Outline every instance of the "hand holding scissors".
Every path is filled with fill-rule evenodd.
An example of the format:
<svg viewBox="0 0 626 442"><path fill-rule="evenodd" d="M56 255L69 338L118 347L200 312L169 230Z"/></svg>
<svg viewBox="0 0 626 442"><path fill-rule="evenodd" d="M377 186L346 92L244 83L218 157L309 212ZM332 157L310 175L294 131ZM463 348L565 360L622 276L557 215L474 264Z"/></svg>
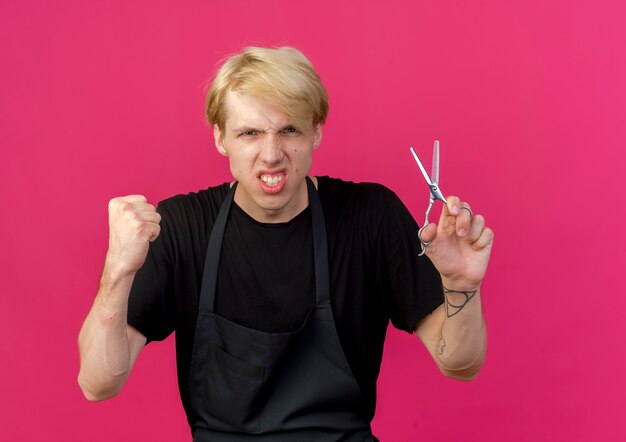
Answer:
<svg viewBox="0 0 626 442"><path fill-rule="evenodd" d="M484 276L488 263L493 237L492 229L486 227L484 217L478 214L474 215L469 205L455 196L444 197L439 185L439 142L435 140L433 150L433 161L431 175L427 173L422 163L413 148L410 149L430 189L429 205L425 213L425 222L418 232L421 248L420 256L424 255L428 246L435 241L428 256L442 276L442 280L450 286L453 281L464 287L471 287L479 284ZM429 214L436 201L445 203L436 232L426 234L425 230L429 225ZM429 241L424 240L429 237Z"/></svg>

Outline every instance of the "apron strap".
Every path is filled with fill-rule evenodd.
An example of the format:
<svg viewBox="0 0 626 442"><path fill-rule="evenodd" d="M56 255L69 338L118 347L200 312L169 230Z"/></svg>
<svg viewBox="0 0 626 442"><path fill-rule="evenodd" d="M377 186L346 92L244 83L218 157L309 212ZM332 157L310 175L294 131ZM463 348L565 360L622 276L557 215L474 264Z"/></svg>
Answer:
<svg viewBox="0 0 626 442"><path fill-rule="evenodd" d="M326 304L330 304L330 283L329 260L326 226L322 208L318 193L311 179L306 177L308 191L309 203L311 208L313 239L314 257L316 290L316 305Z"/></svg>
<svg viewBox="0 0 626 442"><path fill-rule="evenodd" d="M238 182L236 181L229 190L222 204L211 233L207 249L204 268L198 308L198 313L212 313L214 309L218 268L221 253L223 238L228 218L234 195Z"/></svg>

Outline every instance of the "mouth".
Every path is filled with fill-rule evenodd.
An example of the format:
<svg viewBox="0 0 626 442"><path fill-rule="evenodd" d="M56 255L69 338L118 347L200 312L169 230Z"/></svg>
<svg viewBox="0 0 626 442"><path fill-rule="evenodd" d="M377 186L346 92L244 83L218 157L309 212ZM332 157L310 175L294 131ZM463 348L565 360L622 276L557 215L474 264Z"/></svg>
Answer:
<svg viewBox="0 0 626 442"><path fill-rule="evenodd" d="M264 174L259 177L266 185L273 187L278 185L282 180L284 176L284 175L281 174L277 175L272 175Z"/></svg>
<svg viewBox="0 0 626 442"><path fill-rule="evenodd" d="M264 192L269 194L273 194L277 193L281 191L285 185L286 181L286 173L283 171L276 172L263 172L258 175L259 183L261 187Z"/></svg>

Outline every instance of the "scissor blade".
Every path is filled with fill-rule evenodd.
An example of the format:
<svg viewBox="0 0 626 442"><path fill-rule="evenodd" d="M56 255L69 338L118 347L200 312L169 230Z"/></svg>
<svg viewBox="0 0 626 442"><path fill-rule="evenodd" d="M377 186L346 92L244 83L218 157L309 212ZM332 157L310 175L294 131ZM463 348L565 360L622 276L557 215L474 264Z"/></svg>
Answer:
<svg viewBox="0 0 626 442"><path fill-rule="evenodd" d="M435 139L434 143L433 152L433 158L431 174L432 182L438 184L439 182L439 161L440 157L439 150L439 141Z"/></svg>
<svg viewBox="0 0 626 442"><path fill-rule="evenodd" d="M427 183L431 186L432 182L430 178L416 153L412 147L410 147L410 149L422 173Z"/></svg>

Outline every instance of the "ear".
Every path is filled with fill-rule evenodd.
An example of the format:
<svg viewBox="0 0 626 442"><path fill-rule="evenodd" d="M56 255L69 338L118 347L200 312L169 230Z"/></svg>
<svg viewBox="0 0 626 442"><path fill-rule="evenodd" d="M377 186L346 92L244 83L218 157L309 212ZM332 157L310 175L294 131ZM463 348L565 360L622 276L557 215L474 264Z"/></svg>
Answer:
<svg viewBox="0 0 626 442"><path fill-rule="evenodd" d="M315 127L314 132L314 138L313 147L314 151L321 143L322 139L322 126L323 125L319 124Z"/></svg>
<svg viewBox="0 0 626 442"><path fill-rule="evenodd" d="M223 140L222 133L218 125L214 125L213 129L214 131L214 138L216 147L219 153L225 156L228 156L228 153L223 143Z"/></svg>

